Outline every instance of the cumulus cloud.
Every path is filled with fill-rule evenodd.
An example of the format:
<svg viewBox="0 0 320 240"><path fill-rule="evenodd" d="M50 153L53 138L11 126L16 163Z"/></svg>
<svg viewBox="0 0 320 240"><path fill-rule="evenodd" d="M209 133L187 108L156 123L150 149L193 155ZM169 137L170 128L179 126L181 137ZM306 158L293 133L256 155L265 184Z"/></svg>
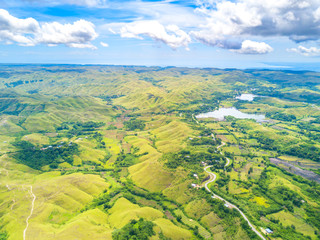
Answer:
<svg viewBox="0 0 320 240"><path fill-rule="evenodd" d="M288 52L293 52L298 53L305 56L320 56L320 48L313 47L307 48L303 46L300 45L298 48L295 48L287 49Z"/></svg>
<svg viewBox="0 0 320 240"><path fill-rule="evenodd" d="M15 42L19 43L20 45L29 46L33 46L34 44L33 39L27 34L32 34L35 32L39 31L40 27L38 22L35 19L31 18L23 19L19 19L9 14L9 12L3 9L0 9L0 40L5 42L9 44Z"/></svg>
<svg viewBox="0 0 320 240"><path fill-rule="evenodd" d="M232 51L243 54L265 54L270 52L273 51L273 48L267 44L263 42L259 42L248 40L242 41L241 48L236 50L232 50Z"/></svg>
<svg viewBox="0 0 320 240"><path fill-rule="evenodd" d="M94 25L90 22L84 20L80 20L70 24L61 24L57 22L47 23L42 24L40 31L36 33L35 42L40 43L49 44L53 45L64 44L70 47L83 48L89 48L96 49L90 42L98 36L94 29Z"/></svg>
<svg viewBox="0 0 320 240"><path fill-rule="evenodd" d="M146 36L158 41L162 42L166 44L172 48L175 49L179 47L184 47L188 49L188 45L191 41L190 36L176 25L172 25L164 26L157 21L153 20L147 21L138 21L126 24L120 29L120 33L121 37L128 38L133 38L142 39Z"/></svg>
<svg viewBox="0 0 320 240"><path fill-rule="evenodd" d="M100 42L100 45L104 47L109 47L109 44L104 42Z"/></svg>
<svg viewBox="0 0 320 240"><path fill-rule="evenodd" d="M33 46L39 44L45 44L51 46L62 44L70 47L81 48L88 48L95 49L96 47L91 44L91 41L97 38L98 34L95 32L94 25L90 22L84 20L80 20L73 23L62 24L57 22L45 23L40 23L33 18L21 19L11 16L7 10L0 9L0 40L8 44L15 43L24 46Z"/></svg>
<svg viewBox="0 0 320 240"><path fill-rule="evenodd" d="M269 0L264 2L253 0L240 0L236 1L222 0L197 0L198 7L195 13L200 14L206 18L206 24L202 25L199 29L192 31L191 34L199 41L208 45L229 48L224 42L230 39L240 39L244 37L275 37L282 36L287 37L295 42L299 42L311 40L318 40L320 37L320 2L317 0ZM252 44L252 42L244 41L237 52L245 53L252 50L252 46L257 47L257 44ZM270 45L269 48L260 44L259 49L264 49L266 52L270 52ZM230 46L230 49L235 49L235 46ZM243 50L245 46L247 50Z"/></svg>
<svg viewBox="0 0 320 240"><path fill-rule="evenodd" d="M318 0L269 0L264 2L253 0L247 0L229 1L225 0L215 1L198 1L199 6L197 11L207 17L208 21L205 30L210 31L214 35L243 35L245 34L257 36L286 36L295 41L303 41L320 37L320 30L319 26L320 14L320 4Z"/></svg>

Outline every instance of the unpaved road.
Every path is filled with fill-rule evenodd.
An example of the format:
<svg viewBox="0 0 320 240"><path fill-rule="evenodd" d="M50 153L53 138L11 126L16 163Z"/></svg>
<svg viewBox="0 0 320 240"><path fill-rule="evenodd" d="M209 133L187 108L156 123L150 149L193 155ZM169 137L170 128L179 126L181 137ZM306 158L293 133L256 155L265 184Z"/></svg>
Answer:
<svg viewBox="0 0 320 240"><path fill-rule="evenodd" d="M24 229L23 236L23 240L26 240L26 234L29 224L29 220L33 213L34 209L34 205L36 198L36 197L33 192L32 190L32 186L30 186L30 191L28 192L32 195L33 199L32 201L30 215L27 217L26 222L26 228Z"/></svg>

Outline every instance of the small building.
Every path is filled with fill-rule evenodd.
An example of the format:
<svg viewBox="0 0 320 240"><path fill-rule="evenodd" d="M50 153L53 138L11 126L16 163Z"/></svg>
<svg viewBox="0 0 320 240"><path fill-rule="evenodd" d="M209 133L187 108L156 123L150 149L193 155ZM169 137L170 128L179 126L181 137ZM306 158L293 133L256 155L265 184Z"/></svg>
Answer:
<svg viewBox="0 0 320 240"><path fill-rule="evenodd" d="M197 174L193 174L194 177L197 178L198 178L198 175Z"/></svg>
<svg viewBox="0 0 320 240"><path fill-rule="evenodd" d="M267 234L272 234L273 232L270 228L266 228L265 230Z"/></svg>
<svg viewBox="0 0 320 240"><path fill-rule="evenodd" d="M197 184L192 183L191 186L195 188L196 186L197 188Z"/></svg>
<svg viewBox="0 0 320 240"><path fill-rule="evenodd" d="M215 198L214 194L213 196L212 194L211 198Z"/></svg>
<svg viewBox="0 0 320 240"><path fill-rule="evenodd" d="M228 208L229 208L229 205L226 203L223 205Z"/></svg>

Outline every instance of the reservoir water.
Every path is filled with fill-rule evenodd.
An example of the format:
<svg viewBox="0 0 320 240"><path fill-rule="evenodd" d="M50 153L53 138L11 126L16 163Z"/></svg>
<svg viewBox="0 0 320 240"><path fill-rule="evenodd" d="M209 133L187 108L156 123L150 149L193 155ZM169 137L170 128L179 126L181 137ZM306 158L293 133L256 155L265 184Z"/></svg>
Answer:
<svg viewBox="0 0 320 240"><path fill-rule="evenodd" d="M242 100L245 101L253 101L255 97L259 97L257 95L251 94L241 94L241 95L236 97L236 99Z"/></svg>
<svg viewBox="0 0 320 240"><path fill-rule="evenodd" d="M250 114L244 113L236 109L235 107L230 107L232 108L221 108L212 112L203 113L196 116L196 118L214 118L219 120L220 121L224 120L225 116L232 116L239 119L253 119L259 122L261 122L265 120L265 115L259 114Z"/></svg>

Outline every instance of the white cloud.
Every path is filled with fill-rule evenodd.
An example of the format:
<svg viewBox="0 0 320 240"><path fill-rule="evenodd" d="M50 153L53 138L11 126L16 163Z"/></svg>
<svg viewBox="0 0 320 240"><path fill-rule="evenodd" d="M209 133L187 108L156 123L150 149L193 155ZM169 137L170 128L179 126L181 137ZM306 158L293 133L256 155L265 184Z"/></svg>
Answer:
<svg viewBox="0 0 320 240"><path fill-rule="evenodd" d="M20 19L10 15L8 11L0 9L0 41L3 41L8 44L14 43L25 46L33 46L39 44L45 44L49 46L54 46L59 44L63 44L70 47L81 48L88 48L95 49L96 47L91 44L91 41L95 39L98 35L95 31L93 23L84 20L80 20L73 23L62 24L57 22L45 23L38 23L34 18Z"/></svg>
<svg viewBox="0 0 320 240"><path fill-rule="evenodd" d="M104 47L109 47L109 44L104 42L100 42L100 45Z"/></svg>
<svg viewBox="0 0 320 240"><path fill-rule="evenodd" d="M38 23L35 19L31 18L23 19L19 19L9 14L9 12L3 9L0 9L0 41L4 41L8 44L15 42L16 42L21 45L28 46L33 46L34 44L33 39L27 34L31 34L35 32L39 31L40 27Z"/></svg>
<svg viewBox="0 0 320 240"><path fill-rule="evenodd" d="M37 43L52 44L64 44L70 47L83 48L89 48L93 49L97 48L90 43L93 40L98 36L94 29L94 25L90 22L84 20L80 20L70 24L61 24L57 22L47 23L42 24L40 31L36 35L35 40Z"/></svg>
<svg viewBox="0 0 320 240"><path fill-rule="evenodd" d="M265 54L270 52L274 49L267 44L263 42L259 42L248 40L246 40L242 42L241 48L236 50L232 50L232 51L243 54Z"/></svg>
<svg viewBox="0 0 320 240"><path fill-rule="evenodd" d="M106 2L106 0L65 0L66 3L74 5L86 6L90 7L94 7L105 6Z"/></svg>
<svg viewBox="0 0 320 240"><path fill-rule="evenodd" d="M320 48L313 47L307 48L303 46L299 45L301 46L298 46L298 48L295 48L287 49L288 52L293 52L298 53L305 56L320 56Z"/></svg>
<svg viewBox="0 0 320 240"><path fill-rule="evenodd" d="M311 40L316 40L320 38L320 30L319 26L320 14L320 4L319 0L270 0L262 2L255 0L240 0L236 1L222 0L197 0L198 6L195 13L201 14L207 19L206 24L202 25L199 29L193 30L191 34L200 41L206 44L216 46L228 39L237 39L245 37L275 37L282 36L287 37L296 42Z"/></svg>
<svg viewBox="0 0 320 240"><path fill-rule="evenodd" d="M121 37L128 38L132 38L143 39L144 36L147 36L157 41L163 42L172 48L175 49L179 47L184 47L188 49L188 45L191 41L190 36L185 32L175 25L164 26L157 21L153 20L147 20L143 21L136 21L125 25L120 29L120 33Z"/></svg>

